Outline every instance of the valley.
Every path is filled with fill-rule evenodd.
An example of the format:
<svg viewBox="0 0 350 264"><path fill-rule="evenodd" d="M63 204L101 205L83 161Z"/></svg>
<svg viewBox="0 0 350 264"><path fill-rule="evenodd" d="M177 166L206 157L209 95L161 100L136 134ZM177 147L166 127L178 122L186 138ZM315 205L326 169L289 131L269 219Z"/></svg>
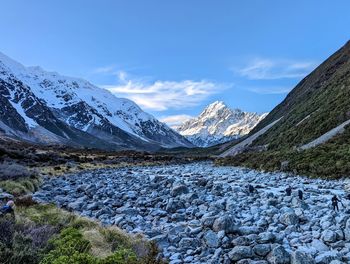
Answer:
<svg viewBox="0 0 350 264"><path fill-rule="evenodd" d="M102 169L69 174L62 177L45 177L41 188L33 195L34 199L42 203L53 203L60 207L100 221L105 225L115 225L131 234L142 234L148 239L157 243L164 257L169 259L171 264L182 263L328 263L332 260L350 261L349 241L350 237L350 220L348 214L350 203L345 197L344 186L348 187L348 180L332 181L306 178L280 172L265 173L238 167L215 167L210 161L196 163L160 165L161 166L137 166L122 168ZM341 199L340 212L334 212L331 206L331 198L335 193ZM285 196L285 190L290 185L293 190L291 196ZM297 190L302 190L304 194L303 201L297 197ZM255 191L250 193L247 185L254 185Z"/></svg>
<svg viewBox="0 0 350 264"><path fill-rule="evenodd" d="M350 264L350 32L350 1L229 1L83 1L12 0L1 3L0 28L0 207L0 264Z"/></svg>

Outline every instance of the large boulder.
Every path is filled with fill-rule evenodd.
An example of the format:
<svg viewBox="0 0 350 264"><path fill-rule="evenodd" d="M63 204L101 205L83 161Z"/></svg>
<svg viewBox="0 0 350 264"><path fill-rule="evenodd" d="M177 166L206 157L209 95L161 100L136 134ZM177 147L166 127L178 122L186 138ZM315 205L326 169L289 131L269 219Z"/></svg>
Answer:
<svg viewBox="0 0 350 264"><path fill-rule="evenodd" d="M259 234L262 231L261 228L260 228L256 226L240 226L237 231L239 231L237 232L241 235Z"/></svg>
<svg viewBox="0 0 350 264"><path fill-rule="evenodd" d="M315 239L311 242L311 247L315 249L316 251L320 253L323 252L329 251L329 247L322 242L321 240Z"/></svg>
<svg viewBox="0 0 350 264"><path fill-rule="evenodd" d="M271 243L275 241L276 237L272 232L263 232L258 235L258 242L261 243Z"/></svg>
<svg viewBox="0 0 350 264"><path fill-rule="evenodd" d="M178 196L182 194L186 194L189 193L189 190L187 186L182 184L180 184L175 186L174 186L171 191L171 195L175 197L176 196Z"/></svg>
<svg viewBox="0 0 350 264"><path fill-rule="evenodd" d="M83 197L81 198L80 198L73 202L68 203L67 207L72 210L77 211L81 211L86 205L86 203L84 197Z"/></svg>
<svg viewBox="0 0 350 264"><path fill-rule="evenodd" d="M316 262L314 258L310 255L304 252L300 251L297 250L291 254L291 264L315 264Z"/></svg>
<svg viewBox="0 0 350 264"><path fill-rule="evenodd" d="M337 238L337 236L336 232L333 231L328 229L329 230L326 230L322 232L322 236L321 237L323 241L328 243L332 243L336 242Z"/></svg>
<svg viewBox="0 0 350 264"><path fill-rule="evenodd" d="M290 255L285 249L283 246L277 246L270 252L267 258L268 261L272 264L289 264L290 262Z"/></svg>
<svg viewBox="0 0 350 264"><path fill-rule="evenodd" d="M194 238L182 238L179 243L179 247L182 249L195 249L199 247L200 245L200 241L198 239Z"/></svg>
<svg viewBox="0 0 350 264"><path fill-rule="evenodd" d="M253 247L253 251L255 254L259 256L264 257L271 251L271 245L269 244L258 244Z"/></svg>
<svg viewBox="0 0 350 264"><path fill-rule="evenodd" d="M283 214L282 214L280 218L279 217L279 221L283 224L287 226L291 225L295 225L299 223L299 219L297 215L295 213L291 212L287 212Z"/></svg>
<svg viewBox="0 0 350 264"><path fill-rule="evenodd" d="M253 257L253 252L251 247L247 246L236 246L228 254L230 259L235 262L241 260L241 259L245 259Z"/></svg>
<svg viewBox="0 0 350 264"><path fill-rule="evenodd" d="M210 230L206 232L203 238L206 245L211 248L217 248L219 245L219 240L217 234L211 230Z"/></svg>
<svg viewBox="0 0 350 264"><path fill-rule="evenodd" d="M338 252L338 251L333 250L335 251L330 251L324 252L318 255L315 259L316 263L319 264L328 264L334 260L340 260L340 256Z"/></svg>
<svg viewBox="0 0 350 264"><path fill-rule="evenodd" d="M212 227L216 219L216 217L215 216L211 216L211 215L206 214L201 218L201 222L204 227Z"/></svg>
<svg viewBox="0 0 350 264"><path fill-rule="evenodd" d="M225 233L229 234L230 233L235 233L238 231L238 227L236 224L234 217L230 215L225 215L215 219L215 220L213 224L213 230L216 232L218 232L222 230L226 232Z"/></svg>
<svg viewBox="0 0 350 264"><path fill-rule="evenodd" d="M170 198L166 206L166 211L170 213L174 213L178 210L182 208L184 208L184 203L181 201L175 200L172 198Z"/></svg>

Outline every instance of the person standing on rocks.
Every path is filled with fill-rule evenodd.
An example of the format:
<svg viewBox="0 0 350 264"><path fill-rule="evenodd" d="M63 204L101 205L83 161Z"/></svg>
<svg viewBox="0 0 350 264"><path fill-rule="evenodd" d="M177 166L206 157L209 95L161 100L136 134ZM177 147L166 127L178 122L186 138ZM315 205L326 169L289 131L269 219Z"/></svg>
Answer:
<svg viewBox="0 0 350 264"><path fill-rule="evenodd" d="M303 191L302 190L298 190L298 196L300 200L303 200Z"/></svg>
<svg viewBox="0 0 350 264"><path fill-rule="evenodd" d="M291 186L288 186L285 191L286 192L286 196L291 196L292 190Z"/></svg>
<svg viewBox="0 0 350 264"><path fill-rule="evenodd" d="M14 207L15 205L13 201L11 200L7 202L6 205L3 206L0 210L0 216L4 216L8 214L9 214L14 217Z"/></svg>
<svg viewBox="0 0 350 264"><path fill-rule="evenodd" d="M335 211L339 211L338 201L339 203L340 201L336 195L335 194L332 198L332 202L333 210Z"/></svg>
<svg viewBox="0 0 350 264"><path fill-rule="evenodd" d="M254 185L253 187L250 183L248 186L248 190L251 195L252 193L256 192L256 189L254 187Z"/></svg>

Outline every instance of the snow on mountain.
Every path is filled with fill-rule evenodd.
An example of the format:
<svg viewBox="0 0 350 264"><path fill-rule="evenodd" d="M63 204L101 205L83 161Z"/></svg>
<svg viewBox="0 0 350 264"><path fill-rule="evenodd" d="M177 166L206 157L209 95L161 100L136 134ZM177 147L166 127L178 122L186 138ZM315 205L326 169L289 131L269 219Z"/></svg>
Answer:
<svg viewBox="0 0 350 264"><path fill-rule="evenodd" d="M108 91L104 89L97 87L87 81L77 78L62 76L55 72L49 72L45 71L39 67L26 67L20 64L0 52L0 78L4 83L2 88L4 97L5 96L16 111L23 119L28 129L38 126L38 122L33 118L31 118L23 107L25 98L30 96L36 99L34 101L43 105L49 109L57 119L63 122L70 127L97 137L105 141L111 141L111 143L121 144L128 149L128 144L133 148L138 148L141 144L145 149L147 145L163 147L193 146L188 141L166 125L160 122L149 114L142 111L139 106L130 100L122 98L118 98ZM22 100L16 100L19 94L22 94ZM8 89L10 83L12 89ZM32 106L27 104L27 108ZM5 82L7 86L5 90Z"/></svg>
<svg viewBox="0 0 350 264"><path fill-rule="evenodd" d="M184 136L196 146L206 147L229 141L240 137L250 132L251 129L267 115L265 114L260 115L255 113L244 112L238 109L231 109L225 105L223 101L216 101L205 108L203 112L198 117L188 120L178 127L177 130L180 134Z"/></svg>

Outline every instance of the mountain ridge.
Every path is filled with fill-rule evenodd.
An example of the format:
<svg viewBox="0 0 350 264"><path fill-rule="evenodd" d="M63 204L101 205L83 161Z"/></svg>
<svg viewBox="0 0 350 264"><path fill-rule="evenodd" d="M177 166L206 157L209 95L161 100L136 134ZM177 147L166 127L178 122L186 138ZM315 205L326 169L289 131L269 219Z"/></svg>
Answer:
<svg viewBox="0 0 350 264"><path fill-rule="evenodd" d="M17 113L22 119L16 116L17 122L16 127L8 114L3 116L7 121L3 123L13 130L19 129L23 133L29 133L34 127L41 126L45 129L57 135L61 138L57 143L65 143L66 139L85 146L83 137L90 135L90 140L99 142L96 147L100 144L124 148L154 150L158 148L185 147L192 147L192 144L176 132L147 113L143 112L140 107L130 100L122 98L118 98L108 91L98 87L85 80L72 77L62 76L55 72L47 72L38 67L26 67L0 52L0 65L1 97L3 102L7 101L6 107L11 108L11 114ZM46 123L44 122L45 117L39 118L40 112L46 114ZM78 140L73 138L80 133L82 137ZM54 124L60 124L61 129L56 129ZM37 108L36 114L30 112ZM16 133L17 138L23 136ZM51 124L47 124L50 119ZM41 140L38 138L33 141Z"/></svg>
<svg viewBox="0 0 350 264"><path fill-rule="evenodd" d="M237 152L229 151L235 149L235 141L222 152L233 155L227 155L227 160L218 161L227 164L272 170L287 170L295 173L334 178L345 177L350 170L350 160L348 156L350 145L349 137L350 133L350 127L347 122L350 118L350 42L347 42L344 46L330 56L314 70L297 84L281 103L274 108L250 133L248 137L253 135L277 120L279 121L257 138L247 147Z"/></svg>

